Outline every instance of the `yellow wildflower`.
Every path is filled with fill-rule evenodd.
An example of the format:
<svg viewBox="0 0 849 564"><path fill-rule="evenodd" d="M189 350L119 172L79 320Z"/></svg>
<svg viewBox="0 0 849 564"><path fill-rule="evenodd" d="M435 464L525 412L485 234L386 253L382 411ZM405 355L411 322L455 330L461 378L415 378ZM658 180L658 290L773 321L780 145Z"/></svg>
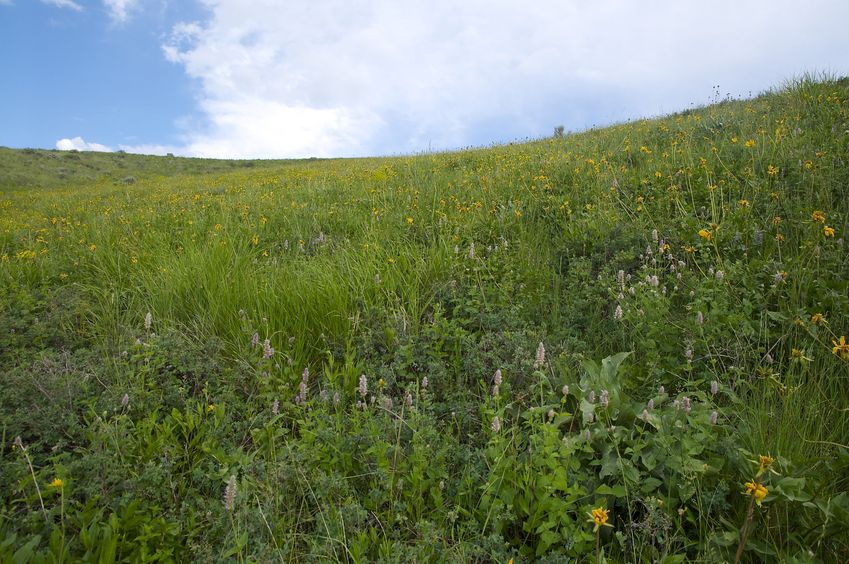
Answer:
<svg viewBox="0 0 849 564"><path fill-rule="evenodd" d="M408 216L407 218L406 216L406 221L408 225L412 225L414 223L414 219L413 218Z"/></svg>
<svg viewBox="0 0 849 564"><path fill-rule="evenodd" d="M767 172L768 176L776 176L778 172L778 168L772 165L768 165Z"/></svg>
<svg viewBox="0 0 849 564"><path fill-rule="evenodd" d="M759 455L759 471L762 472L771 466L775 461L773 457L766 455Z"/></svg>
<svg viewBox="0 0 849 564"><path fill-rule="evenodd" d="M208 404L206 408L206 412L209 413L215 412L214 411L216 407L214 404Z"/></svg>
<svg viewBox="0 0 849 564"><path fill-rule="evenodd" d="M829 237L834 237L835 235L835 229L829 226L824 226L823 228L823 232L824 236Z"/></svg>
<svg viewBox="0 0 849 564"><path fill-rule="evenodd" d="M812 220L815 222L824 223L825 219L825 214L821 211L816 210L812 212Z"/></svg>
<svg viewBox="0 0 849 564"><path fill-rule="evenodd" d="M744 144L746 148L752 148L756 145L756 141L752 139L748 139Z"/></svg>
<svg viewBox="0 0 849 564"><path fill-rule="evenodd" d="M749 206L749 201L745 199L742 199L738 201L738 206L741 208L748 208Z"/></svg>
<svg viewBox="0 0 849 564"><path fill-rule="evenodd" d="M713 236L712 232L706 229L703 229L699 230L698 235L708 241L711 241Z"/></svg>
<svg viewBox="0 0 849 564"><path fill-rule="evenodd" d="M834 346L832 350L833 354L838 355L842 358L845 359L849 358L849 343L846 342L846 336L842 336L837 340L831 340Z"/></svg>
<svg viewBox="0 0 849 564"><path fill-rule="evenodd" d="M64 484L63 480L59 478L55 478L49 485L49 486L54 488L61 489L64 485Z"/></svg>
<svg viewBox="0 0 849 564"><path fill-rule="evenodd" d="M746 492L747 495L751 495L759 506L768 493L768 489L764 485L760 483L755 483L754 481L750 481L745 484Z"/></svg>
<svg viewBox="0 0 849 564"><path fill-rule="evenodd" d="M816 313L811 316L811 323L815 325L825 321L824 315L820 313Z"/></svg>
<svg viewBox="0 0 849 564"><path fill-rule="evenodd" d="M591 518L587 521L595 524L594 531L596 533L601 526L605 526L612 527L608 522L609 515L609 511L606 509L600 507L592 509L591 513L588 514Z"/></svg>

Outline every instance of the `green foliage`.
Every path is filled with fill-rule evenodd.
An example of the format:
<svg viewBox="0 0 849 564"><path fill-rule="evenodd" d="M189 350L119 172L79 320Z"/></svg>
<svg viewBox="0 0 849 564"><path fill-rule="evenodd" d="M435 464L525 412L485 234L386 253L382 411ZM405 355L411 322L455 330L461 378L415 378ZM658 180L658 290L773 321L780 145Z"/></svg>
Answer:
<svg viewBox="0 0 849 564"><path fill-rule="evenodd" d="M849 559L849 392L849 259L845 249L849 203L849 80L800 81L752 100L725 102L667 117L516 145L417 157L320 161L223 161L0 149L0 562L111 561L590 561L648 562L733 561L739 549L743 561L844 561Z"/></svg>

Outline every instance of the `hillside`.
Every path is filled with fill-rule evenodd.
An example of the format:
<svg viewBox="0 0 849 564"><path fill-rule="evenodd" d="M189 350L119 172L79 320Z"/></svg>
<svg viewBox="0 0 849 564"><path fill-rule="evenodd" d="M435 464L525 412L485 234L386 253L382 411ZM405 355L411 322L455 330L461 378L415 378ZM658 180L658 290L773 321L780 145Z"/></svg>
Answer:
<svg viewBox="0 0 849 564"><path fill-rule="evenodd" d="M614 562L751 561L837 562L849 559L849 256L849 79L820 82L802 80L758 97L531 143L412 157L316 161L225 161L1 149L0 157L0 356L0 561L113 560L273 561L589 561L601 555Z"/></svg>

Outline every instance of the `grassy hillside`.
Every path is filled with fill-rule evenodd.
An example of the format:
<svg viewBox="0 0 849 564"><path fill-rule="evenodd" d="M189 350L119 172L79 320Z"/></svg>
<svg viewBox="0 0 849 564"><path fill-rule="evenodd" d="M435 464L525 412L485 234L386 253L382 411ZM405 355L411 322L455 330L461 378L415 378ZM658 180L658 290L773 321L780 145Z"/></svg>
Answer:
<svg viewBox="0 0 849 564"><path fill-rule="evenodd" d="M136 560L549 561L756 561L833 562L849 560L849 256L849 80L800 83L752 100L724 103L672 116L519 145L406 158L258 163L5 150L0 212L0 539L0 561ZM55 177L55 162L73 161L73 174Z"/></svg>

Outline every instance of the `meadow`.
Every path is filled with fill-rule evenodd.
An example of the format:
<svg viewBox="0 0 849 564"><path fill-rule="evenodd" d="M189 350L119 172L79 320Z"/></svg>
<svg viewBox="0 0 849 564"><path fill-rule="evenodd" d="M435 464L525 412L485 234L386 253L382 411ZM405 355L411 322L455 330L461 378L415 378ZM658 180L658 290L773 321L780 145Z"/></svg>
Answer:
<svg viewBox="0 0 849 564"><path fill-rule="evenodd" d="M227 161L4 149L0 153L0 318L0 562L282 561L407 562L844 562L849 560L849 159L849 79L801 79L749 100L726 100L673 115L529 142L445 153L389 158L285 161Z"/></svg>

